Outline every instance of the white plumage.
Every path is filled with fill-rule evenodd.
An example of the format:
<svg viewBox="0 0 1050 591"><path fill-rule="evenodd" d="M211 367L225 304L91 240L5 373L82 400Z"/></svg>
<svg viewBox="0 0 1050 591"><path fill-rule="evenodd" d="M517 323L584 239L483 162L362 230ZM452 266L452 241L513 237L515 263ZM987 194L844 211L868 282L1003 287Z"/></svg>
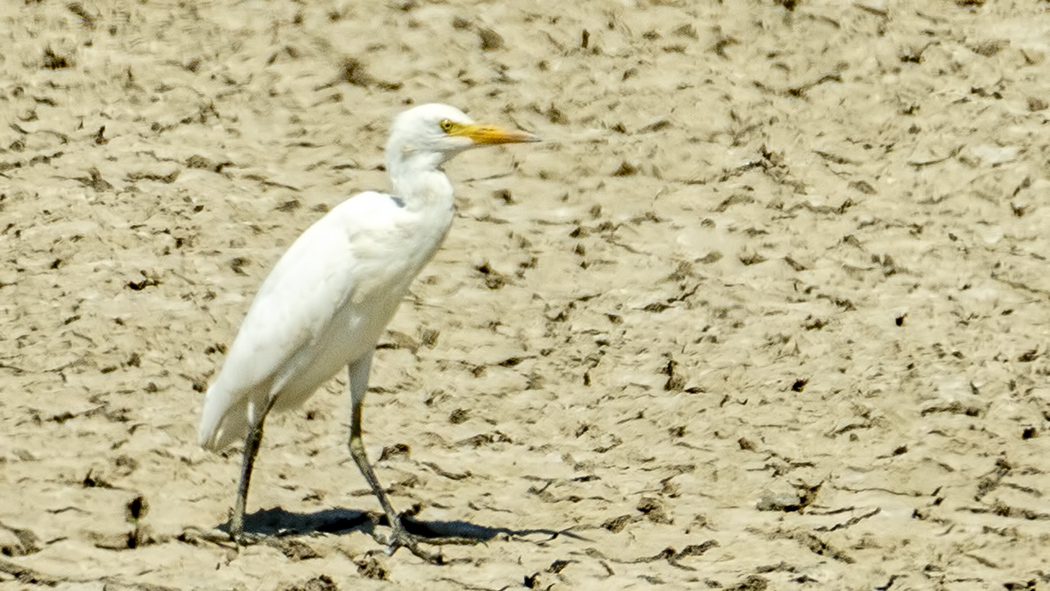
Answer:
<svg viewBox="0 0 1050 591"><path fill-rule="evenodd" d="M256 295L220 373L207 394L200 429L200 445L217 451L245 438L251 425L259 422L272 400L274 410L287 410L301 405L316 389L351 361L370 353L416 275L440 245L453 217L451 208L439 212L428 208L412 211L398 205L390 196L364 192L338 206L304 233L281 258Z"/></svg>
<svg viewBox="0 0 1050 591"><path fill-rule="evenodd" d="M243 532L243 515L251 472L267 412L297 407L343 366L349 367L352 406L350 452L378 498L392 526L391 547L405 546L430 559L415 546L415 539L405 532L369 465L360 438L361 408L375 345L416 276L440 246L452 223L454 202L451 184L440 166L461 151L480 145L537 141L533 135L475 123L460 111L447 105L427 104L404 112L395 120L386 149L386 167L394 186L393 196L367 191L340 204L302 234L278 262L254 298L220 373L206 393L198 442L207 449L219 451L242 439L246 444L237 501L228 531L239 542Z"/></svg>

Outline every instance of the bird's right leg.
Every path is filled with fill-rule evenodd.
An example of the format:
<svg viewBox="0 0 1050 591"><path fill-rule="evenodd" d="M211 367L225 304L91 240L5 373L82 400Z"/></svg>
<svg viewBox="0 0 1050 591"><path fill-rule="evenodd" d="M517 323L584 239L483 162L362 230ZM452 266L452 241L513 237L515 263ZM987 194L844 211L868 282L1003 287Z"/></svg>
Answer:
<svg viewBox="0 0 1050 591"><path fill-rule="evenodd" d="M431 563L440 564L444 562L440 554L434 555L419 549L419 539L405 530L385 491L379 482L369 461L363 444L361 424L363 400L366 392L372 356L371 352L365 357L349 364L349 380L352 401L351 424L349 444L350 453L380 504L391 526L391 537L386 542L391 553L399 547L405 547L417 556Z"/></svg>

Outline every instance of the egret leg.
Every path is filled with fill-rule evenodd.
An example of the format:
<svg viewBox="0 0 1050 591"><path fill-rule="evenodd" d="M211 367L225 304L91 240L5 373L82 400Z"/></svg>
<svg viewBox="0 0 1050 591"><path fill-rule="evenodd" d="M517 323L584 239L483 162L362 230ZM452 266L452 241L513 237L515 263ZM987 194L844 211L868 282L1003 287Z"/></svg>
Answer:
<svg viewBox="0 0 1050 591"><path fill-rule="evenodd" d="M405 530L385 491L379 482L367 457L362 438L361 424L363 400L366 391L372 355L370 352L364 358L349 364L349 379L352 401L351 424L349 443L350 453L380 504L390 524L392 530L390 539L386 542L391 553L400 547L405 547L418 557L436 564L444 563L441 554L433 555L418 548L419 539Z"/></svg>
<svg viewBox="0 0 1050 591"><path fill-rule="evenodd" d="M256 424L251 427L245 441L238 492L233 514L230 521L229 533L231 540L240 545L244 538L243 525L246 508L246 502L254 463L260 447L263 436L263 427L266 416L273 404L272 400L266 410Z"/></svg>

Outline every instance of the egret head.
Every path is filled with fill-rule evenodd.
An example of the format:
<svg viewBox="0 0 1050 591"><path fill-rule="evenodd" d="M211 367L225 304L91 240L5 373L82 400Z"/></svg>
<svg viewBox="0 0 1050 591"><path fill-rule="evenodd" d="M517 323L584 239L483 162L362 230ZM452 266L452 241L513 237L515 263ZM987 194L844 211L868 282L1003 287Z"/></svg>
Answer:
<svg viewBox="0 0 1050 591"><path fill-rule="evenodd" d="M522 131L506 129L495 125L478 124L460 110L444 104L426 104L413 108L398 115L393 124L386 150L387 170L399 169L402 163L422 157L420 164L435 168L466 149L488 145L539 141L536 136Z"/></svg>

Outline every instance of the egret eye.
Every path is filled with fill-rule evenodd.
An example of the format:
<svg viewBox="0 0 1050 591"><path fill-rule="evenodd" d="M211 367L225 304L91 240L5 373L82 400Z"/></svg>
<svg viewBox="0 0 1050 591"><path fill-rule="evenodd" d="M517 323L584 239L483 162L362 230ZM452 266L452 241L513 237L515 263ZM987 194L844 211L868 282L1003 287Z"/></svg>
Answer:
<svg viewBox="0 0 1050 591"><path fill-rule="evenodd" d="M439 125L442 130L447 133L451 132L455 125L450 119L444 119L440 121Z"/></svg>

